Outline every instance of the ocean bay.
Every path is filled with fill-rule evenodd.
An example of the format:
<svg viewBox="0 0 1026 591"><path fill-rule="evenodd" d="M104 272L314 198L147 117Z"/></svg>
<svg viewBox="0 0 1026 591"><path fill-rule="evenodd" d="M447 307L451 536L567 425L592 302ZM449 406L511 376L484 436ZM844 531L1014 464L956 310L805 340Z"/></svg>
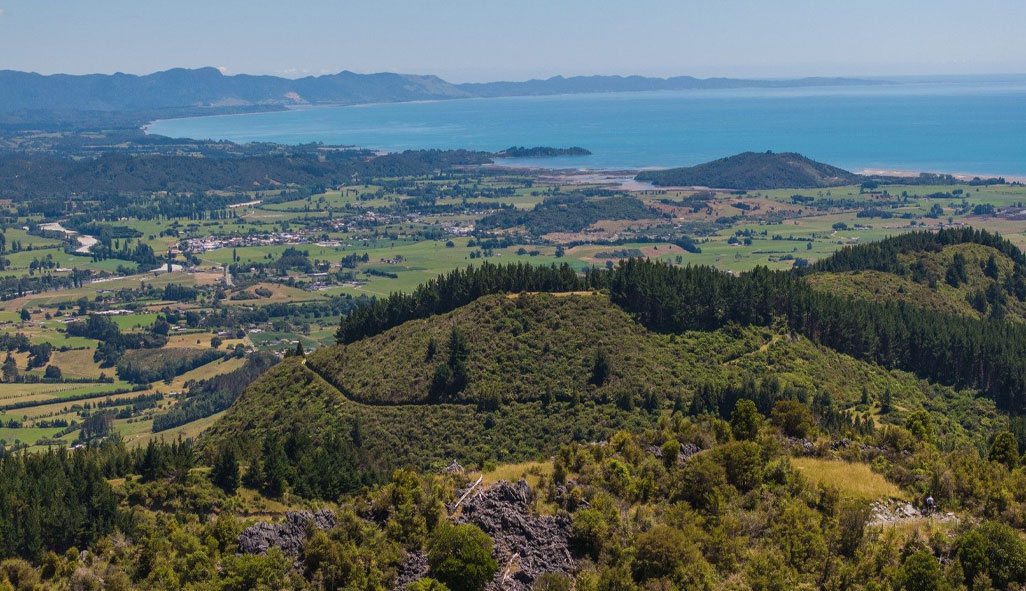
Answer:
<svg viewBox="0 0 1026 591"><path fill-rule="evenodd" d="M898 84L876 86L619 93L475 99L348 106L306 107L277 112L163 120L153 123L147 131L161 135L242 142L265 141L294 144L320 142L390 151L431 148L497 151L510 146L583 146L594 154L585 156L505 161L528 166L610 169L690 165L742 151L793 151L852 170L875 169L969 173L1021 176L1026 174L1026 83L981 84L962 82Z"/></svg>

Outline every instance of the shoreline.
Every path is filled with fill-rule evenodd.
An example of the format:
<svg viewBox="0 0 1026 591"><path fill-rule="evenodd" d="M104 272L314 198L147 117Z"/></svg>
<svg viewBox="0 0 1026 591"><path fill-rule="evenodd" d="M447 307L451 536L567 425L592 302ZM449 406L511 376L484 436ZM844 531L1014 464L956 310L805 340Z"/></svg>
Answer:
<svg viewBox="0 0 1026 591"><path fill-rule="evenodd" d="M996 178L1003 178L1006 182L1011 183L1015 182L1022 183L1026 183L1026 175L1016 174L987 174L960 172L919 171L896 169L886 169L866 168L854 173L861 176L887 176L905 178L915 178L922 174L939 174L950 175L958 180L967 182L977 178L981 179Z"/></svg>
<svg viewBox="0 0 1026 591"><path fill-rule="evenodd" d="M877 77L865 78L851 78L839 77L834 79L823 78L823 83L784 85L753 85L650 89L571 91L538 93L508 94L477 96L440 96L429 98L385 100L362 102L308 102L304 99L300 102L285 102L262 105L258 103L250 105L240 105L243 110L234 113L196 114L155 119L140 125L140 129L147 134L150 126L165 121L212 118L320 109L385 106L399 104L425 104L445 102L502 99L537 99L597 95L632 95L648 93L703 92L787 90L809 90L847 88L886 88L938 84L938 82L900 82ZM820 78L816 77L801 78L761 79L737 79L750 82L787 81L796 82ZM257 107L270 105L270 109L245 110L246 107ZM845 84L844 80L852 80Z"/></svg>
<svg viewBox="0 0 1026 591"><path fill-rule="evenodd" d="M624 188L621 190L675 190L708 189L710 187L658 186L633 180L634 176L642 170L664 170L671 167L621 168L606 169L579 167L546 167L535 165L518 165L505 163L487 164L481 166L493 169L516 171L528 171L551 180L565 179L564 182L575 184L603 183L636 186L636 188ZM884 176L913 179L925 174L949 175L962 182L968 182L974 179L1002 178L1008 183L1026 183L1026 175L982 174L959 172L924 171L892 169L865 168L852 173L863 177Z"/></svg>

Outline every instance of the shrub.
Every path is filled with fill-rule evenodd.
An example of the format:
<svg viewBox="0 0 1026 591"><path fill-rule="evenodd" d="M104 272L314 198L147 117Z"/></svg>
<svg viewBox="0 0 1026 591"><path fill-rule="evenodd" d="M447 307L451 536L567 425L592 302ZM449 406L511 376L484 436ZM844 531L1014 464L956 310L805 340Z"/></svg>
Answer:
<svg viewBox="0 0 1026 591"><path fill-rule="evenodd" d="M431 574L454 591L479 591L491 580L497 569L497 564L492 556L493 542L480 528L471 524L457 524L442 523L435 531L429 548L428 559Z"/></svg>
<svg viewBox="0 0 1026 591"><path fill-rule="evenodd" d="M571 591L572 587L571 581L567 576L557 573L549 572L542 574L536 578L531 588L534 591Z"/></svg>
<svg viewBox="0 0 1026 591"><path fill-rule="evenodd" d="M938 562L932 555L925 551L918 551L907 558L904 562L898 575L898 581L900 588L909 591L942 591L950 588L944 577L942 570Z"/></svg>
<svg viewBox="0 0 1026 591"><path fill-rule="evenodd" d="M995 522L987 522L961 536L957 542L957 556L968 581L973 581L981 572L990 578L995 589L1003 589L1014 583L1023 583L1026 579L1026 544L1015 530L1006 524Z"/></svg>
<svg viewBox="0 0 1026 591"><path fill-rule="evenodd" d="M788 564L800 572L808 573L821 566L823 559L827 554L827 548L821 529L821 517L802 502L797 500L789 503L772 526L772 535L781 549Z"/></svg>
<svg viewBox="0 0 1026 591"><path fill-rule="evenodd" d="M1015 435L1007 430L998 434L995 438L988 455L988 460L998 462L1005 465L1010 470L1015 468L1019 461L1018 444Z"/></svg>
<svg viewBox="0 0 1026 591"><path fill-rule="evenodd" d="M635 544L635 559L633 565L633 572L636 579L640 581L656 578L670 577L687 564L702 558L693 543L678 529L665 525L657 525L650 530L639 535Z"/></svg>
<svg viewBox="0 0 1026 591"><path fill-rule="evenodd" d="M812 430L814 425L814 419L807 406L799 402L791 400L780 400L774 406L771 413L772 421L786 436L805 439Z"/></svg>
<svg viewBox="0 0 1026 591"><path fill-rule="evenodd" d="M443 583L435 579L428 577L410 583L405 587L405 591L450 591L449 587Z"/></svg>
<svg viewBox="0 0 1026 591"><path fill-rule="evenodd" d="M757 435L762 422L762 417L753 401L746 399L742 399L737 401L730 420L732 433L735 439L742 440L753 440Z"/></svg>
<svg viewBox="0 0 1026 591"><path fill-rule="evenodd" d="M618 510L612 499L606 495L598 495L592 502L591 507L578 511L574 515L571 531L571 540L580 552L589 556L597 561L603 549L616 529L619 518Z"/></svg>
<svg viewBox="0 0 1026 591"><path fill-rule="evenodd" d="M709 512L715 513L718 507L720 499L719 488L726 484L726 474L724 468L715 460L710 452L704 452L690 458L685 465L679 484L679 488L675 495L679 499L686 500L692 507Z"/></svg>
<svg viewBox="0 0 1026 591"><path fill-rule="evenodd" d="M673 468L677 463L680 451L681 445L676 439L670 439L663 443L660 449L661 451L661 459L668 470Z"/></svg>
<svg viewBox="0 0 1026 591"><path fill-rule="evenodd" d="M763 476L763 460L761 456L761 448L757 443L747 442L731 442L719 447L714 451L717 461L724 466L727 480L731 485L743 492L750 490L761 484Z"/></svg>

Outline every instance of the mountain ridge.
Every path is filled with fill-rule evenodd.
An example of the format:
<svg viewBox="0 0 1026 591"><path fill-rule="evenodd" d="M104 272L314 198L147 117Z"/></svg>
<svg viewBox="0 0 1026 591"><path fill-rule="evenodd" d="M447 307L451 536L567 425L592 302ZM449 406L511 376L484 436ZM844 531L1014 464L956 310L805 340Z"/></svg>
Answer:
<svg viewBox="0 0 1026 591"><path fill-rule="evenodd" d="M0 112L30 109L120 111L182 107L205 107L322 104L356 104L444 99L689 89L700 88L765 88L877 84L888 84L882 81L851 78L807 78L772 80L717 78L700 79L689 76L662 78L635 76L556 76L546 79L476 83L452 83L434 75L401 74L388 72L361 74L345 70L338 73L292 79L273 76L244 74L226 75L215 67L193 69L177 68L141 75L123 73L74 75L0 70Z"/></svg>

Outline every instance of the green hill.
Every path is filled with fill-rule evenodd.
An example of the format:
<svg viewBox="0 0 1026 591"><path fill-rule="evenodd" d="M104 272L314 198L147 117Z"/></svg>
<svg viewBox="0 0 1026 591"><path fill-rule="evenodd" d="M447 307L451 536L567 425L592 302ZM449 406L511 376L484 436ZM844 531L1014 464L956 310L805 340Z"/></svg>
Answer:
<svg viewBox="0 0 1026 591"><path fill-rule="evenodd" d="M826 404L839 415L846 409L872 414L879 410L878 402L888 390L894 398L894 411L882 419L901 422L908 411L925 408L936 412L943 429L966 441L972 425L1000 420L991 402L958 395L953 390L928 384L905 372L889 371L817 345L782 328L727 326L717 330L673 335L650 332L602 295L488 295L446 314L404 323L375 336L318 351L304 360L291 357L256 381L204 436L205 446L234 445L247 457L256 457L268 435L290 441L300 437L315 447L331 445L348 449L361 479L376 478L397 467L437 468L450 462L521 461L546 456L567 441L603 441L616 430L653 428L674 411L716 411L709 406L693 407L696 392L729 397L728 391L767 401L789 397ZM449 343L454 326L464 339L466 384L462 390L432 394L431 382L438 367L449 364ZM593 368L598 350L605 351L610 377L602 384L593 383ZM427 355L432 338L436 343L434 355ZM870 401L862 406L863 386ZM944 416L960 416L962 424Z"/></svg>
<svg viewBox="0 0 1026 591"><path fill-rule="evenodd" d="M604 296L539 294L510 297L499 295L487 296L447 314L409 322L381 334L344 347L325 348L311 355L306 364L352 399L369 404L402 404L438 401L432 394L432 380L438 367L446 364L452 328L465 335L468 343L467 365L468 385L462 392L443 397L447 402L476 403L482 396L497 393L505 400L523 402L543 399L547 392L557 396L612 397L611 392L632 381L635 376L645 376L640 385L667 393L681 388L686 378L680 358ZM609 357L611 376L600 387L590 383L593 363L600 350ZM431 341L438 347L434 355L428 355Z"/></svg>
<svg viewBox="0 0 1026 591"><path fill-rule="evenodd" d="M816 188L855 184L861 182L861 177L842 169L815 161L796 153L747 152L690 167L673 168L662 170L643 171L636 176L636 180L648 182L658 186L700 186L739 190L793 188Z"/></svg>
<svg viewBox="0 0 1026 591"><path fill-rule="evenodd" d="M897 255L898 267L890 271L872 269L832 272L815 272L805 278L816 289L840 295L860 298L883 303L897 301L949 314L978 318L999 317L1021 322L1026 320L1026 280L1022 277L1023 270L1006 254L993 247L971 243L944 246L940 249L912 250ZM961 257L963 264L955 265L956 257ZM950 272L958 266L962 268L963 272Z"/></svg>
<svg viewBox="0 0 1026 591"><path fill-rule="evenodd" d="M229 446L309 495L328 498L378 480L398 466L436 469L453 460L476 465L546 458L563 443L606 441L617 430L659 429L690 414L729 417L739 399L752 400L761 414L768 417L781 400L806 403L817 421L832 436L859 436L881 424L903 425L913 411L926 410L949 446L970 445L985 450L988 434L1008 426L1010 418L996 409L1019 413L1026 403L1023 375L1026 328L1022 322L994 321L994 317L1019 315L1026 295L1026 255L995 234L963 229L912 233L847 249L796 272L755 271L735 275L632 258L611 270L575 275L569 268L484 265L446 274L406 295L395 294L360 307L341 320L339 345L281 363L256 381L203 437L207 450ZM328 464L331 483L310 481L305 466ZM981 288L990 307L985 320L963 309L963 301L976 307Z"/></svg>

